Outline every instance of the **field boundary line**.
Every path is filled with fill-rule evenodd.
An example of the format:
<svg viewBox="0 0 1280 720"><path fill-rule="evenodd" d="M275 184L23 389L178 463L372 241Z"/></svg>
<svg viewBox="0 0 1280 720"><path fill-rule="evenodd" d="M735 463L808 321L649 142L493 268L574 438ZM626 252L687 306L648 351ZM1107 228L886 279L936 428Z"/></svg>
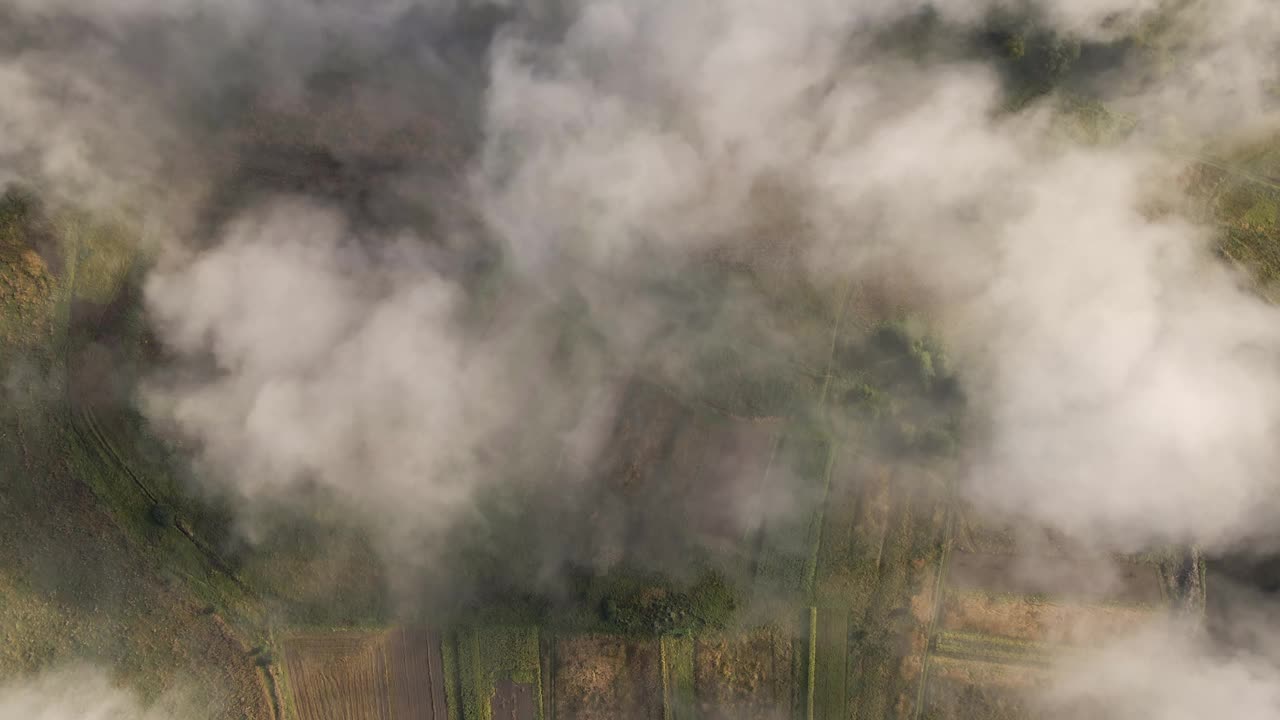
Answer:
<svg viewBox="0 0 1280 720"><path fill-rule="evenodd" d="M671 696L673 691L672 682L670 675L669 656L667 637L668 636L664 635L659 638L660 660L661 673L663 688L663 696L662 700L663 708L663 716L664 720L674 720L671 704Z"/></svg>
<svg viewBox="0 0 1280 720"><path fill-rule="evenodd" d="M1047 665L1055 651L1069 649L1073 646L1021 640L978 632L956 631L944 631L938 638L947 645L937 651L938 656L963 661L977 661L1010 666L1041 667Z"/></svg>
<svg viewBox="0 0 1280 720"><path fill-rule="evenodd" d="M807 691L806 720L814 720L815 712L816 677L818 610L816 606L809 606L809 642L807 650L808 659L807 666Z"/></svg>
<svg viewBox="0 0 1280 720"><path fill-rule="evenodd" d="M1225 162L1203 155L1181 151L1172 152L1196 163L1219 170L1234 176L1248 180L1254 183L1268 187L1274 190L1280 191L1280 184L1274 180L1231 165Z"/></svg>
<svg viewBox="0 0 1280 720"><path fill-rule="evenodd" d="M825 370L822 390L819 397L818 406L820 410L825 404L834 369L836 349L840 335L854 288L854 283L852 279L847 285L838 315L833 325L831 342Z"/></svg>
<svg viewBox="0 0 1280 720"><path fill-rule="evenodd" d="M826 521L826 509L830 500L831 480L834 470L836 453L839 447L834 438L829 438L828 447L828 455L824 469L822 501L818 507L814 524L815 536L811 543L810 552L806 562L803 591L812 600L816 600L817 586L817 573L822 544L823 527Z"/></svg>
<svg viewBox="0 0 1280 720"><path fill-rule="evenodd" d="M953 501L947 503L947 520L944 531L943 548L934 589L934 606L930 624L927 630L921 665L921 674L913 716L913 720L921 720L929 676L934 639L944 611L944 597L946 590L946 577L953 537L955 514Z"/></svg>
<svg viewBox="0 0 1280 720"><path fill-rule="evenodd" d="M95 415L86 408L81 408L68 419L73 433L86 448L100 457L131 481L152 505L160 504L160 499L119 454L101 429ZM235 584L241 591L254 598L259 598L258 594L244 582L218 554L198 537L179 517L174 517L173 527L195 547L213 569L221 573Z"/></svg>

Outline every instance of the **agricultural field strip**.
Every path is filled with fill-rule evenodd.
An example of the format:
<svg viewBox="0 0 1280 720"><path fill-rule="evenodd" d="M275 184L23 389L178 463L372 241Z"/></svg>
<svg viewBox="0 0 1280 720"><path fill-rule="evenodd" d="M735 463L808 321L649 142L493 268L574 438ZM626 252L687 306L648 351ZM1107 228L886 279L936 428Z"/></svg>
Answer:
<svg viewBox="0 0 1280 720"><path fill-rule="evenodd" d="M1087 598L1047 593L1022 593L995 591L978 588L963 588L950 586L949 592L952 597L973 597L1011 603L1027 603L1035 605L1051 605L1082 608L1106 608L1137 609L1155 611L1163 610L1169 608L1168 599L1162 599L1159 603L1130 600Z"/></svg>
<svg viewBox="0 0 1280 720"><path fill-rule="evenodd" d="M833 324L831 344L825 370L823 374L824 380L818 403L819 410L824 406L828 393L830 382L833 376L837 345L844 321L854 291L854 283L851 279L846 286L840 310Z"/></svg>
<svg viewBox="0 0 1280 720"><path fill-rule="evenodd" d="M556 650L556 713L558 717L575 720L615 720L620 717L650 720L660 720L663 716L663 686L660 639L608 634L572 632L558 636Z"/></svg>
<svg viewBox="0 0 1280 720"><path fill-rule="evenodd" d="M823 490L811 526L813 535L801 580L803 590L811 599L815 590L818 560L820 552L821 530L830 493L831 478L839 445L835 438L831 438L826 448L827 456L822 479ZM825 404L835 363L836 349L847 310L853 294L854 284L851 280L845 289L840 311L832 326L832 338L825 369L821 373L823 384L818 403L819 413ZM775 456L782 439L784 432L780 431L776 434L768 468L772 468ZM810 696L809 717L812 718L812 699ZM757 570L760 564L760 558L756 557ZM810 675L812 679L812 663L810 663Z"/></svg>
<svg viewBox="0 0 1280 720"><path fill-rule="evenodd" d="M913 716L915 720L919 720L923 710L928 681L933 642L944 611L944 596L946 589L946 579L955 521L955 515L949 503L943 539L943 550L940 558L934 593L930 624L927 630L921 664L920 679Z"/></svg>
<svg viewBox="0 0 1280 720"><path fill-rule="evenodd" d="M803 588L811 598L816 591L818 563L821 550L822 529L826 516L826 508L830 500L832 478L837 454L840 446L833 438L827 449L828 453L823 475L822 501L818 504L813 524L814 532L803 578Z"/></svg>
<svg viewBox="0 0 1280 720"><path fill-rule="evenodd" d="M532 711L535 718L542 718L544 702L541 673L541 646L539 629L534 626L517 626L496 625L473 628L467 633L469 641L467 649L472 656L470 663L464 662L461 669L465 677L469 673L471 677L463 686L472 688L463 698L463 719L491 717L492 713L491 703L495 695L498 681L506 681L527 686L533 700Z"/></svg>
<svg viewBox="0 0 1280 720"><path fill-rule="evenodd" d="M444 675L444 710L449 720L462 720L462 675L458 667L458 644L457 633L450 631L440 634L440 669ZM437 716L435 720L444 720Z"/></svg>
<svg viewBox="0 0 1280 720"><path fill-rule="evenodd" d="M674 720L672 696L674 691L674 684L671 677L671 654L667 637L663 636L660 641L660 659L663 690L663 720Z"/></svg>
<svg viewBox="0 0 1280 720"><path fill-rule="evenodd" d="M814 525L818 530L814 535L805 569L804 587L811 598L816 591L816 580L826 506L830 502L831 481L840 444L835 438L831 438L827 451L827 458L824 469L822 499L817 509ZM808 677L806 719L815 720L818 698L818 669L819 613L817 607L811 607L807 673ZM854 290L854 284L851 280L846 287L839 314L833 324L831 344L825 370L823 374L824 381L818 402L819 411L825 406L834 372L836 350L840 334ZM841 709L837 716L843 716L847 710L844 698L848 660L847 655L841 665L840 701ZM848 616L843 617L844 638L841 644L847 654L848 646ZM826 713L816 720L825 720Z"/></svg>
<svg viewBox="0 0 1280 720"><path fill-rule="evenodd" d="M389 720L391 716L391 680L384 638L360 633L339 633L329 636L300 636L286 639L284 645L290 685L294 696L294 707L301 720L325 720L335 715L352 720Z"/></svg>
<svg viewBox="0 0 1280 720"><path fill-rule="evenodd" d="M660 641L661 666L663 689L663 720L686 720L695 702L694 664L695 659L693 638L688 636L663 636Z"/></svg>
<svg viewBox="0 0 1280 720"><path fill-rule="evenodd" d="M539 645L541 681L543 689L543 715L546 720L555 720L556 668L557 659L555 650L557 641L556 635L542 630L539 635ZM458 720L452 713L448 720Z"/></svg>
<svg viewBox="0 0 1280 720"><path fill-rule="evenodd" d="M817 614L816 652L811 652L811 658L815 659L813 696L815 710L812 716L817 720L836 720L843 717L847 711L846 693L847 689L849 612L845 608L819 610Z"/></svg>
<svg viewBox="0 0 1280 720"><path fill-rule="evenodd" d="M386 638L389 672L391 676L390 686L397 718L421 717L423 710L427 710L430 720L445 720L447 710L444 696L445 680L443 673L440 638L439 634L418 630L411 630L401 627L389 632Z"/></svg>
<svg viewBox="0 0 1280 720"><path fill-rule="evenodd" d="M806 720L815 720L816 663L817 659L817 642L818 612L816 607L809 607L809 624L806 671L807 678L806 683L806 692L807 696L806 705Z"/></svg>
<svg viewBox="0 0 1280 720"><path fill-rule="evenodd" d="M972 632L958 631L942 631L934 641L937 655L961 659L975 660L1018 665L1046 665L1062 647L1048 643L1020 640Z"/></svg>

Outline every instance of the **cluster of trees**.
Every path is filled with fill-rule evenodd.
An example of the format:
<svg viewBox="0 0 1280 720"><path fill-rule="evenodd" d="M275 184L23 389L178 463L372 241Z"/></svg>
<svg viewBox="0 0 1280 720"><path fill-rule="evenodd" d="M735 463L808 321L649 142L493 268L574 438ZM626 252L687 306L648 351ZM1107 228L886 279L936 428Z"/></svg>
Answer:
<svg viewBox="0 0 1280 720"><path fill-rule="evenodd" d="M880 448L898 452L941 456L953 452L957 444L965 398L945 352L936 339L912 329L905 321L881 323L864 337L846 341L838 349L837 359L843 379L835 399L838 407L872 430Z"/></svg>
<svg viewBox="0 0 1280 720"><path fill-rule="evenodd" d="M1097 82L1123 67L1139 77L1169 64L1187 28L1195 22L1184 13L1189 3L1170 3L1146 14L1120 14L1110 19L1112 27L1107 39L1084 39L1056 27L1029 4L1007 4L994 10L975 28L951 23L931 7L896 25L879 40L882 51L902 53L912 58L991 62L1004 79L1009 109L1016 110L1051 92L1062 90L1068 95L1096 95Z"/></svg>
<svg viewBox="0 0 1280 720"><path fill-rule="evenodd" d="M738 605L737 591L717 570L706 570L690 584L683 585L659 576L649 576L618 572L607 577L599 608L602 625L609 631L627 634L686 634L708 629L724 628Z"/></svg>
<svg viewBox="0 0 1280 720"><path fill-rule="evenodd" d="M979 34L979 45L986 53L995 58L1008 86L1012 103L1016 106L1049 92L1067 79L1081 55L1082 47L1078 39L1041 27L1024 18L997 17Z"/></svg>

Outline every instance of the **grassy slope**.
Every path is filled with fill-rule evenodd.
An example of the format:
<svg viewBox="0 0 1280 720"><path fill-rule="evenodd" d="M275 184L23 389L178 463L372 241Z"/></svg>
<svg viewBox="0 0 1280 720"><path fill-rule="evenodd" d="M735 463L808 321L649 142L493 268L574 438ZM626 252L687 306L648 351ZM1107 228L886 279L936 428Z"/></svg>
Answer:
<svg viewBox="0 0 1280 720"><path fill-rule="evenodd" d="M270 717L269 705L247 651L218 617L205 613L205 606L167 564L163 565L120 530L79 477L77 467L60 457L58 438L29 438L17 448L6 443L0 455L5 481L0 488L0 624L5 629L0 651L0 675L34 671L75 660L102 662L152 698L178 685L194 690L202 706L214 708L213 717ZM6 429L16 427L14 419L5 419Z"/></svg>
<svg viewBox="0 0 1280 720"><path fill-rule="evenodd" d="M223 615L207 612L211 606L232 610L237 604L204 563L175 538L176 531L137 521L150 509L127 495L120 477L75 430L66 400L66 355L71 303L80 293L76 278L84 278L87 296L100 297L119 279L126 252L103 253L78 268L77 233L96 238L95 231L73 216L46 217L23 198L9 194L0 200L0 376L9 378L0 421L0 675L31 672L73 661L100 662L151 698L180 686L212 717L271 718L271 704L242 634L233 631Z"/></svg>
<svg viewBox="0 0 1280 720"><path fill-rule="evenodd" d="M1220 226L1220 249L1229 260L1240 265L1252 275L1262 295L1273 302L1280 298L1280 148L1280 140L1271 138L1242 147L1207 151L1200 157L1190 190L1205 202L1208 219Z"/></svg>

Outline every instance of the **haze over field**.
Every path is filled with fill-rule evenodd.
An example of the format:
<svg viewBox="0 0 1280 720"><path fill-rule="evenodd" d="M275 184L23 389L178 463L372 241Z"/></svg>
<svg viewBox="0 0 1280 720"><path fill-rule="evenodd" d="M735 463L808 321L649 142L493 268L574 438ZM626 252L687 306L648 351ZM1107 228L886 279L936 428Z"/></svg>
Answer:
<svg viewBox="0 0 1280 720"><path fill-rule="evenodd" d="M1280 501L1280 312L1212 252L1215 229L1191 209L1181 172L1204 143L1274 129L1280 6L1266 0L843 1L665 0L507 3L477 8L441 0L207 2L10 0L0 3L0 178L32 184L59 201L119 214L143 233L152 258L144 284L148 322L168 355L139 387L137 401L152 421L187 442L204 492L229 504L248 543L270 534L279 516L337 506L374 532L384 562L406 572L395 593L404 608L475 592L448 552L458 536L505 549L497 518L521 515L519 550L508 569L513 587L554 594L572 565L610 566L616 546L668 573L691 571L660 537L703 538L696 512L640 519L593 488L630 378L639 374L688 392L712 381L699 353L719 344L806 348L812 343L748 287L727 286L705 294L682 283L709 257L762 265L830 290L852 281L877 286L893 307L910 309L945 341L974 418L961 446L963 497L1106 552L1136 552L1175 543L1215 552L1275 552ZM1273 717L1280 709L1280 658L1246 638L1270 625L1274 600L1224 589L1230 610L1211 640L1200 628L1162 625L1072 660L1041 699L1049 717ZM1095 132L1061 90L1010 103L1010 78L958 41L1003 8L1086 45L1104 45L1174 6L1172 28L1069 91L1099 97L1129 131ZM59 675L0 690L0 717L154 718L99 683L100 704L53 698L68 681ZM723 504L741 534L797 511L784 479L767 502L695 491L684 502ZM509 492L523 504L495 509L492 498ZM500 265L502 293L480 281Z"/></svg>

